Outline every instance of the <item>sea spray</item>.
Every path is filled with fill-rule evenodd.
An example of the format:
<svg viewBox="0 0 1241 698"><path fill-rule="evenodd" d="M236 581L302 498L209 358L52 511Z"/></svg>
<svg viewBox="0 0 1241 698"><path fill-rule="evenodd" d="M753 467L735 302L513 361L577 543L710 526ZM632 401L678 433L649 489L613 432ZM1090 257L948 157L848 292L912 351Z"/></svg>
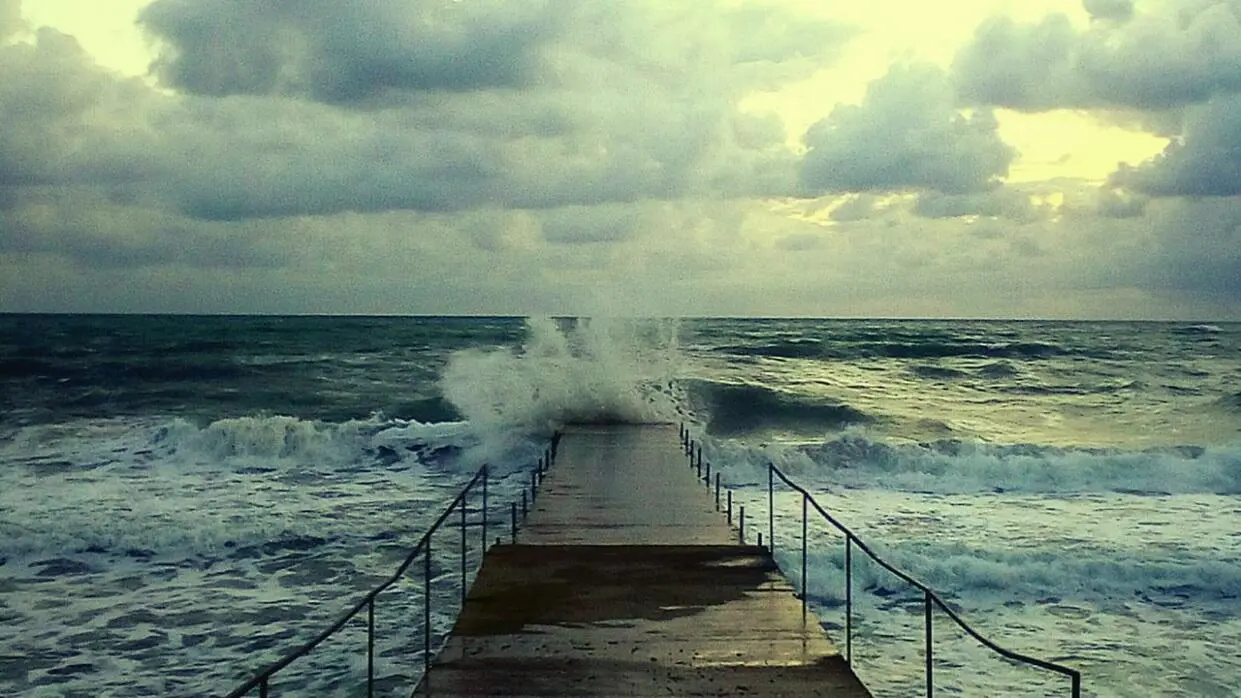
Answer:
<svg viewBox="0 0 1241 698"><path fill-rule="evenodd" d="M527 320L527 337L520 350L463 350L452 355L440 381L442 393L477 428L523 429L541 433L573 421L634 423L674 421L678 418L678 394L673 380L681 364L675 322L597 318L558 322L544 317Z"/></svg>

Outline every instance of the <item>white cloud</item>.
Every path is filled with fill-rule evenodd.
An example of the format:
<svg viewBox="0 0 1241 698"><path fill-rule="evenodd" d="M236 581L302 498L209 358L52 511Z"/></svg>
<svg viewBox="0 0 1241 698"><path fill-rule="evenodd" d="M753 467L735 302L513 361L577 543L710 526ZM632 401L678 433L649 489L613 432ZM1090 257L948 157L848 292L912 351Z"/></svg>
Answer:
<svg viewBox="0 0 1241 698"><path fill-rule="evenodd" d="M840 191L880 191L912 188L961 193L987 190L1005 175L1016 153L1000 139L993 114L982 109L969 115L956 110L953 93L942 70L928 65L895 65L887 75L871 84L861 105L838 105L827 118L812 126L806 135L807 151L801 169L801 183L809 192Z"/></svg>

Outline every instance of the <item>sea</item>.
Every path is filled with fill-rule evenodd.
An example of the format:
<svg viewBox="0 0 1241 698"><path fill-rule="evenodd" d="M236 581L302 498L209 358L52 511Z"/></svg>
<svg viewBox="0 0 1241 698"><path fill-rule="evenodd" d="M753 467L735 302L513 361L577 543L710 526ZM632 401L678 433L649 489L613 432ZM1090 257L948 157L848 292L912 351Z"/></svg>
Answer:
<svg viewBox="0 0 1241 698"><path fill-rule="evenodd" d="M749 531L767 533L768 467L774 464L885 560L934 589L975 631L1006 649L1077 668L1087 696L1239 696L1241 686L1241 323L818 319L0 315L0 696L221 696L318 633L387 577L477 470L487 465L498 529L558 425L574 421L683 422L703 444L704 456L747 512ZM854 552L853 665L876 696L924 695L924 596ZM937 611L933 616L936 695L1070 695L1067 679L998 658ZM356 622L280 673L271 695L365 695L365 622ZM420 575L379 599L379 695L407 695L421 671ZM805 596L833 640L845 644L843 538L811 512ZM776 559L793 582L801 586L801 494L780 486L772 496ZM435 638L444 636L457 610L453 563L436 558L432 595ZM441 555L456 555L449 531Z"/></svg>

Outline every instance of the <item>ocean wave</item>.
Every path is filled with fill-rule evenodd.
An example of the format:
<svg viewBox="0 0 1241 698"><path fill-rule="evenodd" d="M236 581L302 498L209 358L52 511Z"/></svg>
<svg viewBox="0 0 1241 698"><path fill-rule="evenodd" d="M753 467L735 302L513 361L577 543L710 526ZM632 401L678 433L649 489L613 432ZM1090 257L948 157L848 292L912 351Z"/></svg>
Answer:
<svg viewBox="0 0 1241 698"><path fill-rule="evenodd" d="M941 341L881 341L846 343L830 343L817 340L789 340L750 345L734 345L719 347L717 351L734 355L782 358L799 358L849 360L868 358L922 359L967 358L1026 360L1036 360L1067 356L1075 356L1104 359L1112 358L1112 352L1103 347L1072 347L1043 342L1011 342L989 343Z"/></svg>
<svg viewBox="0 0 1241 698"><path fill-rule="evenodd" d="M30 426L11 431L0 447L0 508L10 516L0 518L0 558L67 557L95 566L116 564L116 560L166 557L181 561L222 555L229 549L281 549L313 542L408 530L410 510L433 512L484 462L491 467L493 492L500 497L542 455L546 442L519 431L482 433L466 423L422 423L374 415L368 419L334 423L264 415L216 420L203 425L180 419L165 422L119 419Z"/></svg>
<svg viewBox="0 0 1241 698"><path fill-rule="evenodd" d="M1153 495L1195 493L1241 494L1241 445L1147 449L1139 451L1112 449L1067 448L1030 444L1001 445L955 440L918 444L889 443L873 440L860 433L847 433L814 445L749 445L724 439L708 439L705 453L739 484L766 482L766 464L773 463L792 476L806 479L806 483L827 487L872 488L941 494L995 492L1075 494L1095 492L1118 492Z"/></svg>
<svg viewBox="0 0 1241 698"><path fill-rule="evenodd" d="M201 428L184 420L177 420L157 430L152 438L153 444L166 446L174 453L194 452L216 459L227 459L251 457L302 461L308 463L332 464L350 460L367 446L366 431L378 426L377 421L356 421L340 423L326 423L300 419L289 416L256 416L216 420Z"/></svg>
<svg viewBox="0 0 1241 698"><path fill-rule="evenodd" d="M1170 331L1175 334L1184 335L1215 335L1223 332L1223 328L1218 325L1210 324L1197 324L1174 328Z"/></svg>
<svg viewBox="0 0 1241 698"><path fill-rule="evenodd" d="M1093 551L1087 556L1064 550L1016 550L958 543L905 542L882 545L882 558L950 598L964 598L975 604L985 601L989 594L1011 605L1014 598L1030 603L1054 604L1065 598L1175 606L1190 600L1234 603L1241 595L1241 568L1234 561L1190 557L1172 560L1162 550L1150 555L1125 551ZM808 561L815 582L811 587L812 598L831 604L842 600L844 585L844 555L842 550L817 550ZM862 556L855 556L854 581L857 588L876 596L908 595L909 587ZM800 561L790 551L776 555L785 569L800 569Z"/></svg>
<svg viewBox="0 0 1241 698"><path fill-rule="evenodd" d="M481 428L517 428L546 433L567 422L614 422L621 423L674 422L680 414L674 377L681 361L676 342L676 326L659 323L602 319L582 320L564 327L549 319L532 319L527 322L527 338L521 350L465 350L452 354L440 381L441 392L469 422Z"/></svg>
<svg viewBox="0 0 1241 698"><path fill-rule="evenodd" d="M726 436L767 429L794 432L811 432L817 434L839 430L851 425L866 424L875 421L873 417L849 405L829 400L791 394L756 385L723 383L707 381L688 381L688 397L694 413L705 416L707 430L712 434Z"/></svg>

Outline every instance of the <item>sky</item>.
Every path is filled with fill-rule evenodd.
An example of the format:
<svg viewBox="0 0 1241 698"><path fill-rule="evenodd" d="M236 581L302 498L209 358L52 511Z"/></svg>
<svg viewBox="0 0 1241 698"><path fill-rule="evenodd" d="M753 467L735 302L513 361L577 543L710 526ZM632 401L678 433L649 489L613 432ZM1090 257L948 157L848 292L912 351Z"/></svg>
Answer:
<svg viewBox="0 0 1241 698"><path fill-rule="evenodd" d="M768 0L0 0L0 312L91 312L902 317L1241 320L1241 0L873 0L863 3Z"/></svg>

